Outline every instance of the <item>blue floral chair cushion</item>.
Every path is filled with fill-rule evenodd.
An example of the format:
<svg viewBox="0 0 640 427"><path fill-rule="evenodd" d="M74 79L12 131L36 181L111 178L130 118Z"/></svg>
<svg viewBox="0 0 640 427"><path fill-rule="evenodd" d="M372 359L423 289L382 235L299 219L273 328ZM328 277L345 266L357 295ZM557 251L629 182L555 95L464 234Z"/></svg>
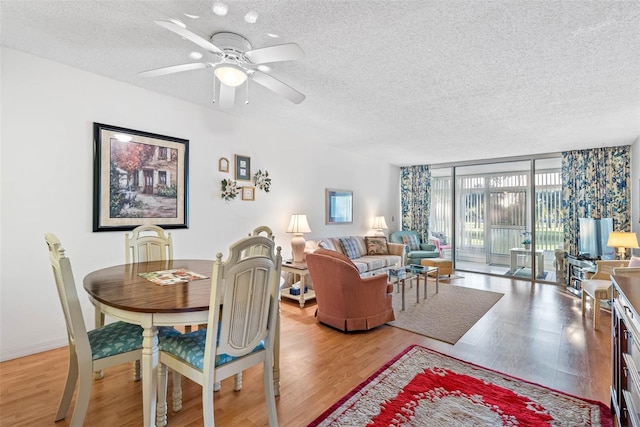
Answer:
<svg viewBox="0 0 640 427"><path fill-rule="evenodd" d="M159 347L160 350L168 352L190 364L200 370L204 370L204 357L207 329L201 329L187 334L181 334L168 337L160 342ZM216 356L215 366L220 366L238 358L225 354L221 354ZM255 352L264 349L264 343L262 342L252 351ZM219 343L220 323L218 329L217 344Z"/></svg>
<svg viewBox="0 0 640 427"><path fill-rule="evenodd" d="M87 332L92 352L92 361L142 348L142 338L143 329L141 326L119 321L95 329ZM158 330L159 341L169 336L181 334L172 327L160 327Z"/></svg>

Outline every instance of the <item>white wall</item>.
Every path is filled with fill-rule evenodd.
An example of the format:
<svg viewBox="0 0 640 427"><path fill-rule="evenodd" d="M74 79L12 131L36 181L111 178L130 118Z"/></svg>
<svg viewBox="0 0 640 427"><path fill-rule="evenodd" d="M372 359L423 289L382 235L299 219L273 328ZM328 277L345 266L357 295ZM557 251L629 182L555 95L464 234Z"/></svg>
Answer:
<svg viewBox="0 0 640 427"><path fill-rule="evenodd" d="M324 149L309 135L291 135L263 124L246 121L221 113L6 48L1 49L1 206L0 361L66 345L66 331L48 260L44 232L54 232L60 238L72 263L87 325L93 326L92 308L82 287L82 278L92 270L124 262L124 232L92 232L93 168L93 121L190 140L189 187L189 229L172 230L175 258L214 258L216 252L225 252L230 244L259 225L268 225L273 229L286 257L290 255L290 236L284 232L292 212L307 213L312 231L307 238L372 233L370 226L375 215L385 214L391 231L399 228L399 168L335 150ZM223 156L232 159L234 154L251 155L252 170L267 169L273 181L271 193L256 190L256 200L224 202L220 197L220 180L231 175L217 172L218 159ZM325 187L354 190L354 223L350 225L324 225L324 191ZM307 149L276 148L281 143Z"/></svg>

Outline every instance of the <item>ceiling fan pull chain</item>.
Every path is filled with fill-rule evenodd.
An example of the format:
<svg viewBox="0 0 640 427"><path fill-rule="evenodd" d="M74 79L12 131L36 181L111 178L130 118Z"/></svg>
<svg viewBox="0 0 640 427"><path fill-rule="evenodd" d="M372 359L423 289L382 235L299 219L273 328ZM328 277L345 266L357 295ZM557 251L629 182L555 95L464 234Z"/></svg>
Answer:
<svg viewBox="0 0 640 427"><path fill-rule="evenodd" d="M247 78L246 85L246 93L245 104L249 104L249 81Z"/></svg>

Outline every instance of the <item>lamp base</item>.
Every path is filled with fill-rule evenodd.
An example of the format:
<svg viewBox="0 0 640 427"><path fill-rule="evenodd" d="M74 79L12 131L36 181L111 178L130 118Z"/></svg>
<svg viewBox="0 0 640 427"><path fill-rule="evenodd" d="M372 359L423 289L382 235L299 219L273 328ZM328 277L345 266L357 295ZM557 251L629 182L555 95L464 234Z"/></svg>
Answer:
<svg viewBox="0 0 640 427"><path fill-rule="evenodd" d="M620 247L618 247L618 252L619 260L625 260L626 256L626 248Z"/></svg>
<svg viewBox="0 0 640 427"><path fill-rule="evenodd" d="M304 251L306 242L302 234L303 233L295 233L291 241L291 245L293 258L293 262L299 263L304 262Z"/></svg>

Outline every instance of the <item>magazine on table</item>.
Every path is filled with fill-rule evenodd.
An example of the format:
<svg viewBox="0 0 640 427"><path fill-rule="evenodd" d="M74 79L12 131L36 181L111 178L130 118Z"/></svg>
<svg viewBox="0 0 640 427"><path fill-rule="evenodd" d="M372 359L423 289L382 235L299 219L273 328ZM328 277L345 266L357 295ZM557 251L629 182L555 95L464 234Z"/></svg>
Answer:
<svg viewBox="0 0 640 427"><path fill-rule="evenodd" d="M177 283L181 283L204 279L208 278L207 276L184 269L172 269L170 270L166 270L143 273L139 273L140 276L152 282L163 286Z"/></svg>

